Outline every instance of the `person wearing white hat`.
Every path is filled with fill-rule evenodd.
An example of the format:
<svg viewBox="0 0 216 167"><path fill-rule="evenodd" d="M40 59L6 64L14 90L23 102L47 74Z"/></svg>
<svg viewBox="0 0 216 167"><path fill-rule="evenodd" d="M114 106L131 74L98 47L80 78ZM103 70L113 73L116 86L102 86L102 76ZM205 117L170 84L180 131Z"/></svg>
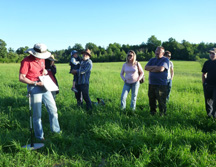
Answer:
<svg viewBox="0 0 216 167"><path fill-rule="evenodd" d="M42 100L45 105L49 114L50 127L52 132L60 133L60 128L58 118L57 109L55 101L50 91L47 91L43 85L43 83L39 80L39 76L41 76L48 73L45 69L45 59L49 58L51 55L51 53L47 51L47 49L46 45L39 43L35 44L33 48L26 50L26 52L30 54L30 55L26 57L22 60L20 70L19 77L19 81L24 83L27 84L27 89L31 96L31 106L33 110L33 126L35 134L35 137L39 139L44 140L44 134L42 126L41 116L42 108Z"/></svg>

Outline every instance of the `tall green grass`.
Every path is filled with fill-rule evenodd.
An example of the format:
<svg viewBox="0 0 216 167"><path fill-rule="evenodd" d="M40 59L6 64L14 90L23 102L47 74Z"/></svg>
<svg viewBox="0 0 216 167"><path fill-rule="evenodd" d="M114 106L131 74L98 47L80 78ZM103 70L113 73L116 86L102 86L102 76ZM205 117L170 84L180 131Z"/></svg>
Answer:
<svg viewBox="0 0 216 167"><path fill-rule="evenodd" d="M27 95L26 85L18 81L19 70L20 64L0 64L0 129L1 133L0 138L0 166L110 166L177 166L216 166L216 135L215 131L216 127L216 123L210 119L206 119L206 116L201 78L201 68L199 62L174 61L174 66L175 74L172 87L170 101L167 105L167 116L161 117L158 115L152 117L149 113L148 98L147 94L148 90L148 72L145 71L145 83L140 86L137 102L137 109L134 114L129 108L131 95L127 98L127 111L123 113L120 109L120 99L123 86L123 82L120 77L121 68L123 63L94 63L90 81L90 97L92 101L96 101L96 98L102 98L107 102L105 106L94 106L92 115L87 114L85 108L77 108L74 93L70 90L72 85L72 76L69 72L69 65L65 64L57 64L57 77L59 84L60 92L57 96L56 101L58 109L60 125L63 133L59 135L51 133L49 127L48 115L44 106L42 117L46 141L45 142L45 147L35 151L29 151L21 147L22 146L30 143L28 98ZM147 62L141 62L143 68Z"/></svg>

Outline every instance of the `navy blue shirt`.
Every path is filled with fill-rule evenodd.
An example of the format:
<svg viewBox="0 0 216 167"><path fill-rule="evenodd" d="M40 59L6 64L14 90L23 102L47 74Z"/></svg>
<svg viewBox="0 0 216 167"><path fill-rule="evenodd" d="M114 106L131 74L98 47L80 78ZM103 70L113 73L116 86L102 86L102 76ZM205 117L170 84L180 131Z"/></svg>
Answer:
<svg viewBox="0 0 216 167"><path fill-rule="evenodd" d="M161 57L163 58L151 58L147 64L146 66L162 66L166 69L162 72L149 72L149 84L154 85L167 85L167 80L169 65L169 59L165 57Z"/></svg>

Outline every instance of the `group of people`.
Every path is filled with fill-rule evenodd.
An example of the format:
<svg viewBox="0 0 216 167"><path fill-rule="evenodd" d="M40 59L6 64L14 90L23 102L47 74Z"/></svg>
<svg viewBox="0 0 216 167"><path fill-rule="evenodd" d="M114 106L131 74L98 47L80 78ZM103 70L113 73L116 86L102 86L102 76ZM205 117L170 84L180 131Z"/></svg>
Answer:
<svg viewBox="0 0 216 167"><path fill-rule="evenodd" d="M32 48L25 51L31 55L24 58L21 63L19 77L19 81L27 84L27 88L28 92L31 96L31 103L33 111L33 126L36 138L44 141L44 134L42 126L41 114L42 110L42 102L44 103L48 111L51 131L56 133L60 133L60 125L59 125L57 109L55 101L55 97L58 91L51 92L46 90L43 83L40 80L38 76L49 75L55 84L59 85L55 76L56 72L56 67L53 61L57 61L51 53L47 49L46 45L39 43ZM158 46L155 51L155 57L150 59L146 65L144 70L149 71L149 83L148 92L150 111L150 115L156 115L157 102L158 100L159 110L161 116L166 115L166 104L169 100L173 77L174 77L174 68L173 64L170 60L171 56L171 52L165 50L162 46ZM92 68L91 52L88 48L82 52L82 59L78 56L78 52L74 49L71 53L71 60L70 62L71 68L69 73L73 74L74 76L71 90L74 91L78 106L82 106L84 98L88 110L91 114L92 104L89 94L89 81ZM144 71L140 63L136 59L136 53L132 50L127 52L126 61L123 65L120 75L124 83L124 84L121 96L121 109L126 109L126 99L131 89L131 103L130 107L134 110L136 109L136 102L140 85L140 81L144 79ZM206 109L208 117L212 117L216 118L216 48L209 51L210 55L210 60L206 61L202 70L203 74L202 77L205 99Z"/></svg>
<svg viewBox="0 0 216 167"><path fill-rule="evenodd" d="M156 48L155 54L155 58L151 58L145 67L145 70L149 71L149 85L148 94L149 100L150 112L153 116L156 112L157 105L157 101L158 101L160 113L161 116L166 114L166 102L169 100L170 92L172 85L172 80L174 76L174 69L173 62L169 61L171 57L171 53L168 51L165 52L165 49L160 46ZM121 77L124 82L124 86L122 91L121 100L121 108L124 109L126 108L126 99L129 92L131 89L131 104L130 106L134 111L136 107L136 101L140 84L140 80L144 77L144 72L142 68L142 67L138 61L136 61L136 55L134 51L130 50L127 55L126 59L126 63L124 63L120 74Z"/></svg>

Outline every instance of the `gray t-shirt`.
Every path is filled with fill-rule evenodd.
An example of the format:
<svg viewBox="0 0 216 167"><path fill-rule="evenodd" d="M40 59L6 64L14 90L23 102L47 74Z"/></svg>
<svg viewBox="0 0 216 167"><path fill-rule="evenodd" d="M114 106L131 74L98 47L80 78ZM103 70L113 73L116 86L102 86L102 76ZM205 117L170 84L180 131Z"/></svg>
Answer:
<svg viewBox="0 0 216 167"><path fill-rule="evenodd" d="M167 79L171 79L171 69L175 67L174 66L172 62L173 61L169 61L169 64L168 75Z"/></svg>

